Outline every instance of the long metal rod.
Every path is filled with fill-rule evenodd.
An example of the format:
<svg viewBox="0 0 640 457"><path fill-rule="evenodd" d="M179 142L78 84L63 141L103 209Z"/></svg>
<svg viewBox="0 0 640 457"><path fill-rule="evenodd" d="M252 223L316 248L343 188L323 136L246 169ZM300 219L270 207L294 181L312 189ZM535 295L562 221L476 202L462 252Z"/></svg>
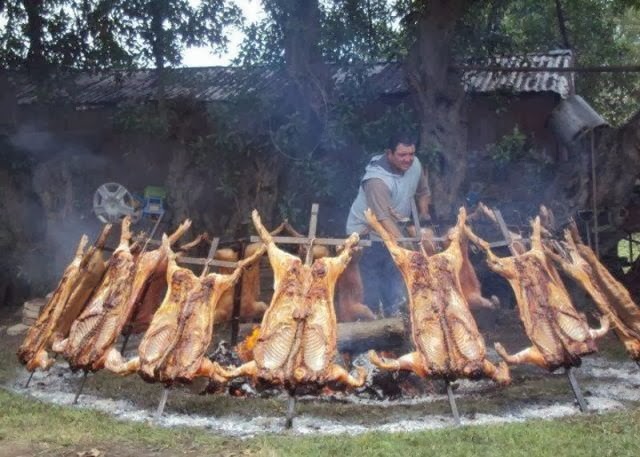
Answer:
<svg viewBox="0 0 640 457"><path fill-rule="evenodd" d="M79 398L83 390L86 380L88 376L88 372L89 371L85 370L78 390L77 391L73 401L72 404L77 404Z"/></svg>
<svg viewBox="0 0 640 457"><path fill-rule="evenodd" d="M153 237L160 223L164 216L165 212L162 212L158 217L142 249L142 250L141 254L145 252L148 245L150 241Z"/></svg>
<svg viewBox="0 0 640 457"><path fill-rule="evenodd" d="M131 332L128 332L124 337L124 338L120 351L121 354L124 354L124 352L127 346L129 339L131 335ZM135 315L133 320L132 318L132 322L135 322Z"/></svg>
<svg viewBox="0 0 640 457"><path fill-rule="evenodd" d="M573 367L566 369L565 371L569 380L571 388L578 403L581 412L587 412L588 408L587 404L583 396L579 385L576 379L573 371Z"/></svg>
<svg viewBox="0 0 640 457"><path fill-rule="evenodd" d="M305 261L305 265L310 266L313 261L313 244L315 240L318 220L319 204L313 203L311 208L311 212L308 235L306 239L307 243L307 251ZM285 424L285 429L291 429L293 425L293 418L295 417L296 401L296 395L295 388L288 389L287 412ZM298 323L294 340L295 341L300 337L299 332L301 328L302 321L298 321Z"/></svg>
<svg viewBox="0 0 640 457"><path fill-rule="evenodd" d="M594 138L594 133L591 129L590 136L590 145L591 163L592 185L592 198L593 220L594 241L595 251L596 257L599 258L599 245L598 222L597 192L596 159L595 155Z"/></svg>
<svg viewBox="0 0 640 457"><path fill-rule="evenodd" d="M451 385L450 381L446 380L446 384L447 394L451 411L453 415L456 426L461 424L459 413L456 402Z"/></svg>
<svg viewBox="0 0 640 457"><path fill-rule="evenodd" d="M285 429L291 429L293 425L293 420L295 416L295 412L297 400L294 390L288 390L287 409L286 419L285 424Z"/></svg>
<svg viewBox="0 0 640 457"><path fill-rule="evenodd" d="M24 388L28 388L33 377L35 373L35 369L34 371L31 371L28 379L24 387Z"/></svg>
<svg viewBox="0 0 640 457"><path fill-rule="evenodd" d="M154 416L157 421L162 415L164 411L168 397L169 392L169 388L165 387L163 390L161 397Z"/></svg>

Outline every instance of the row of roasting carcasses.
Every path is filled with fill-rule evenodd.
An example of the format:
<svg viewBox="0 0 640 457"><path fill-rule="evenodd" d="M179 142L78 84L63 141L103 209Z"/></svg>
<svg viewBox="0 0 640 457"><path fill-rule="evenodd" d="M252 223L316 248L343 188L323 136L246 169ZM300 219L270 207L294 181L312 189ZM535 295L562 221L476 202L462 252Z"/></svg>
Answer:
<svg viewBox="0 0 640 457"><path fill-rule="evenodd" d="M352 260L357 259L358 234L351 235L335 257L318 253L310 266L297 256L279 249L255 210L251 216L262 241L250 246L236 268L223 272L198 275L176 263L181 251L192 247L198 240L173 251L172 247L191 225L187 220L171 236L164 235L160 248L147 251L131 241L130 220L122 220L120 243L107 262L102 252L110 226L106 227L94 245L86 249L87 238L83 236L74 258L19 349L18 356L30 371L49 368L54 362L49 351L62 355L74 370L96 371L104 368L121 375L136 373L149 382L176 383L203 377L222 383L241 376L256 382L293 387L297 385L334 383L352 387L363 386L367 374L360 366L354 376L336 362L337 322L334 302L335 288L342 274L339 314L350 317L373 318L370 310L360 303L361 290ZM396 359L384 358L370 350L369 359L382 370L409 370L423 377L432 376L448 379L487 377L503 385L510 383L509 364L530 363L549 370L580 365L581 357L597 351L595 341L612 327L632 358L640 361L640 311L625 288L608 272L588 246L582 244L574 225L565 230L563 240L556 240L542 226L540 216L533 221L529 250L517 242L512 248L512 257L499 257L469 228L466 211L461 207L457 222L438 247L426 234L416 251L401 247L368 210L366 216L371 228L380 235L405 279L409 300L409 313L414 351ZM469 240L486 253L488 266L511 283L520 317L531 346L513 355L497 342L495 348L502 360L496 365L487 358L486 346L468 306L495 306L495 301L485 299L467 253ZM213 338L214 322L228 318L233 300L232 288L241 276L249 286L243 287L242 308L246 318L264 312L259 329L241 344L243 364L237 367L221 366L206 355ZM576 311L556 266L586 289L600 312L600 329L590 329L584 315ZM274 276L274 292L269 307L257 301L258 259L267 251ZM145 329L135 357L126 360L115 345L123 331L134 332Z"/></svg>

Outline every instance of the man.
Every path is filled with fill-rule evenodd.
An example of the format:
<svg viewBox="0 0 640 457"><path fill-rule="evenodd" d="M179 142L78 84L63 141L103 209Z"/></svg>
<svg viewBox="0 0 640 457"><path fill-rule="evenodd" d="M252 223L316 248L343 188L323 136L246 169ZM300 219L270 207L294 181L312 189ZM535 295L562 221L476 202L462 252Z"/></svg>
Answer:
<svg viewBox="0 0 640 457"><path fill-rule="evenodd" d="M374 242L371 248L365 248L359 264L364 288L364 302L376 312L381 302L385 315L396 314L406 298L405 286L399 271L386 248L375 233L371 233L363 212L369 207L384 227L395 237L405 237L404 228L410 220L413 199L416 199L420 219L424 221L429 219L430 191L426 174L415 154L415 139L407 133L398 133L391 137L384 154L374 156L366 167L357 196L351 207L347 222L347 233L357 232L361 235L368 234Z"/></svg>

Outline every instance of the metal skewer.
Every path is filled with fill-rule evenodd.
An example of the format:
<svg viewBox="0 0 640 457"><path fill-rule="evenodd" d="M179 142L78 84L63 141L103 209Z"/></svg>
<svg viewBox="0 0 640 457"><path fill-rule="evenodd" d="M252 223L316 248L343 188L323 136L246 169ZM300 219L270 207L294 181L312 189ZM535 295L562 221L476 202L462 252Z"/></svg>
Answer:
<svg viewBox="0 0 640 457"><path fill-rule="evenodd" d="M73 405L77 404L79 398L83 390L86 380L88 376L88 372L89 371L85 370L82 378L81 383L72 403Z"/></svg>
<svg viewBox="0 0 640 457"><path fill-rule="evenodd" d="M454 417L454 420L457 426L461 424L460 417L458 410L451 383L449 380L445 380L448 398L451 411Z"/></svg>
<svg viewBox="0 0 640 457"><path fill-rule="evenodd" d="M31 371L28 379L24 387L24 388L28 388L31 381L34 375L35 371L36 370L32 371Z"/></svg>
<svg viewBox="0 0 640 457"><path fill-rule="evenodd" d="M154 416L156 420L160 419L163 413L168 397L169 393L169 389L168 387L164 387L161 397Z"/></svg>
<svg viewBox="0 0 640 457"><path fill-rule="evenodd" d="M285 427L287 429L291 429L293 425L293 419L295 416L295 411L297 400L295 393L295 389L288 389L287 409Z"/></svg>
<svg viewBox="0 0 640 457"><path fill-rule="evenodd" d="M573 370L575 369L572 367L564 370L567 376L572 390L577 401L581 412L587 412L588 408L587 404L583 396L579 385L576 379Z"/></svg>

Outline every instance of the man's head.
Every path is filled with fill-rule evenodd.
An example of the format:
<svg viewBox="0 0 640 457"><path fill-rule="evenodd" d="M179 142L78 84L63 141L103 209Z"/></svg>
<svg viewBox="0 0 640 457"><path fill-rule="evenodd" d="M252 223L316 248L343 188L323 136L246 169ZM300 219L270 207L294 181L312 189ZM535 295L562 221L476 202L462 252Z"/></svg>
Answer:
<svg viewBox="0 0 640 457"><path fill-rule="evenodd" d="M401 132L392 136L385 151L387 159L392 166L405 173L411 166L415 157L416 145L415 147L416 141L414 136L405 132Z"/></svg>

